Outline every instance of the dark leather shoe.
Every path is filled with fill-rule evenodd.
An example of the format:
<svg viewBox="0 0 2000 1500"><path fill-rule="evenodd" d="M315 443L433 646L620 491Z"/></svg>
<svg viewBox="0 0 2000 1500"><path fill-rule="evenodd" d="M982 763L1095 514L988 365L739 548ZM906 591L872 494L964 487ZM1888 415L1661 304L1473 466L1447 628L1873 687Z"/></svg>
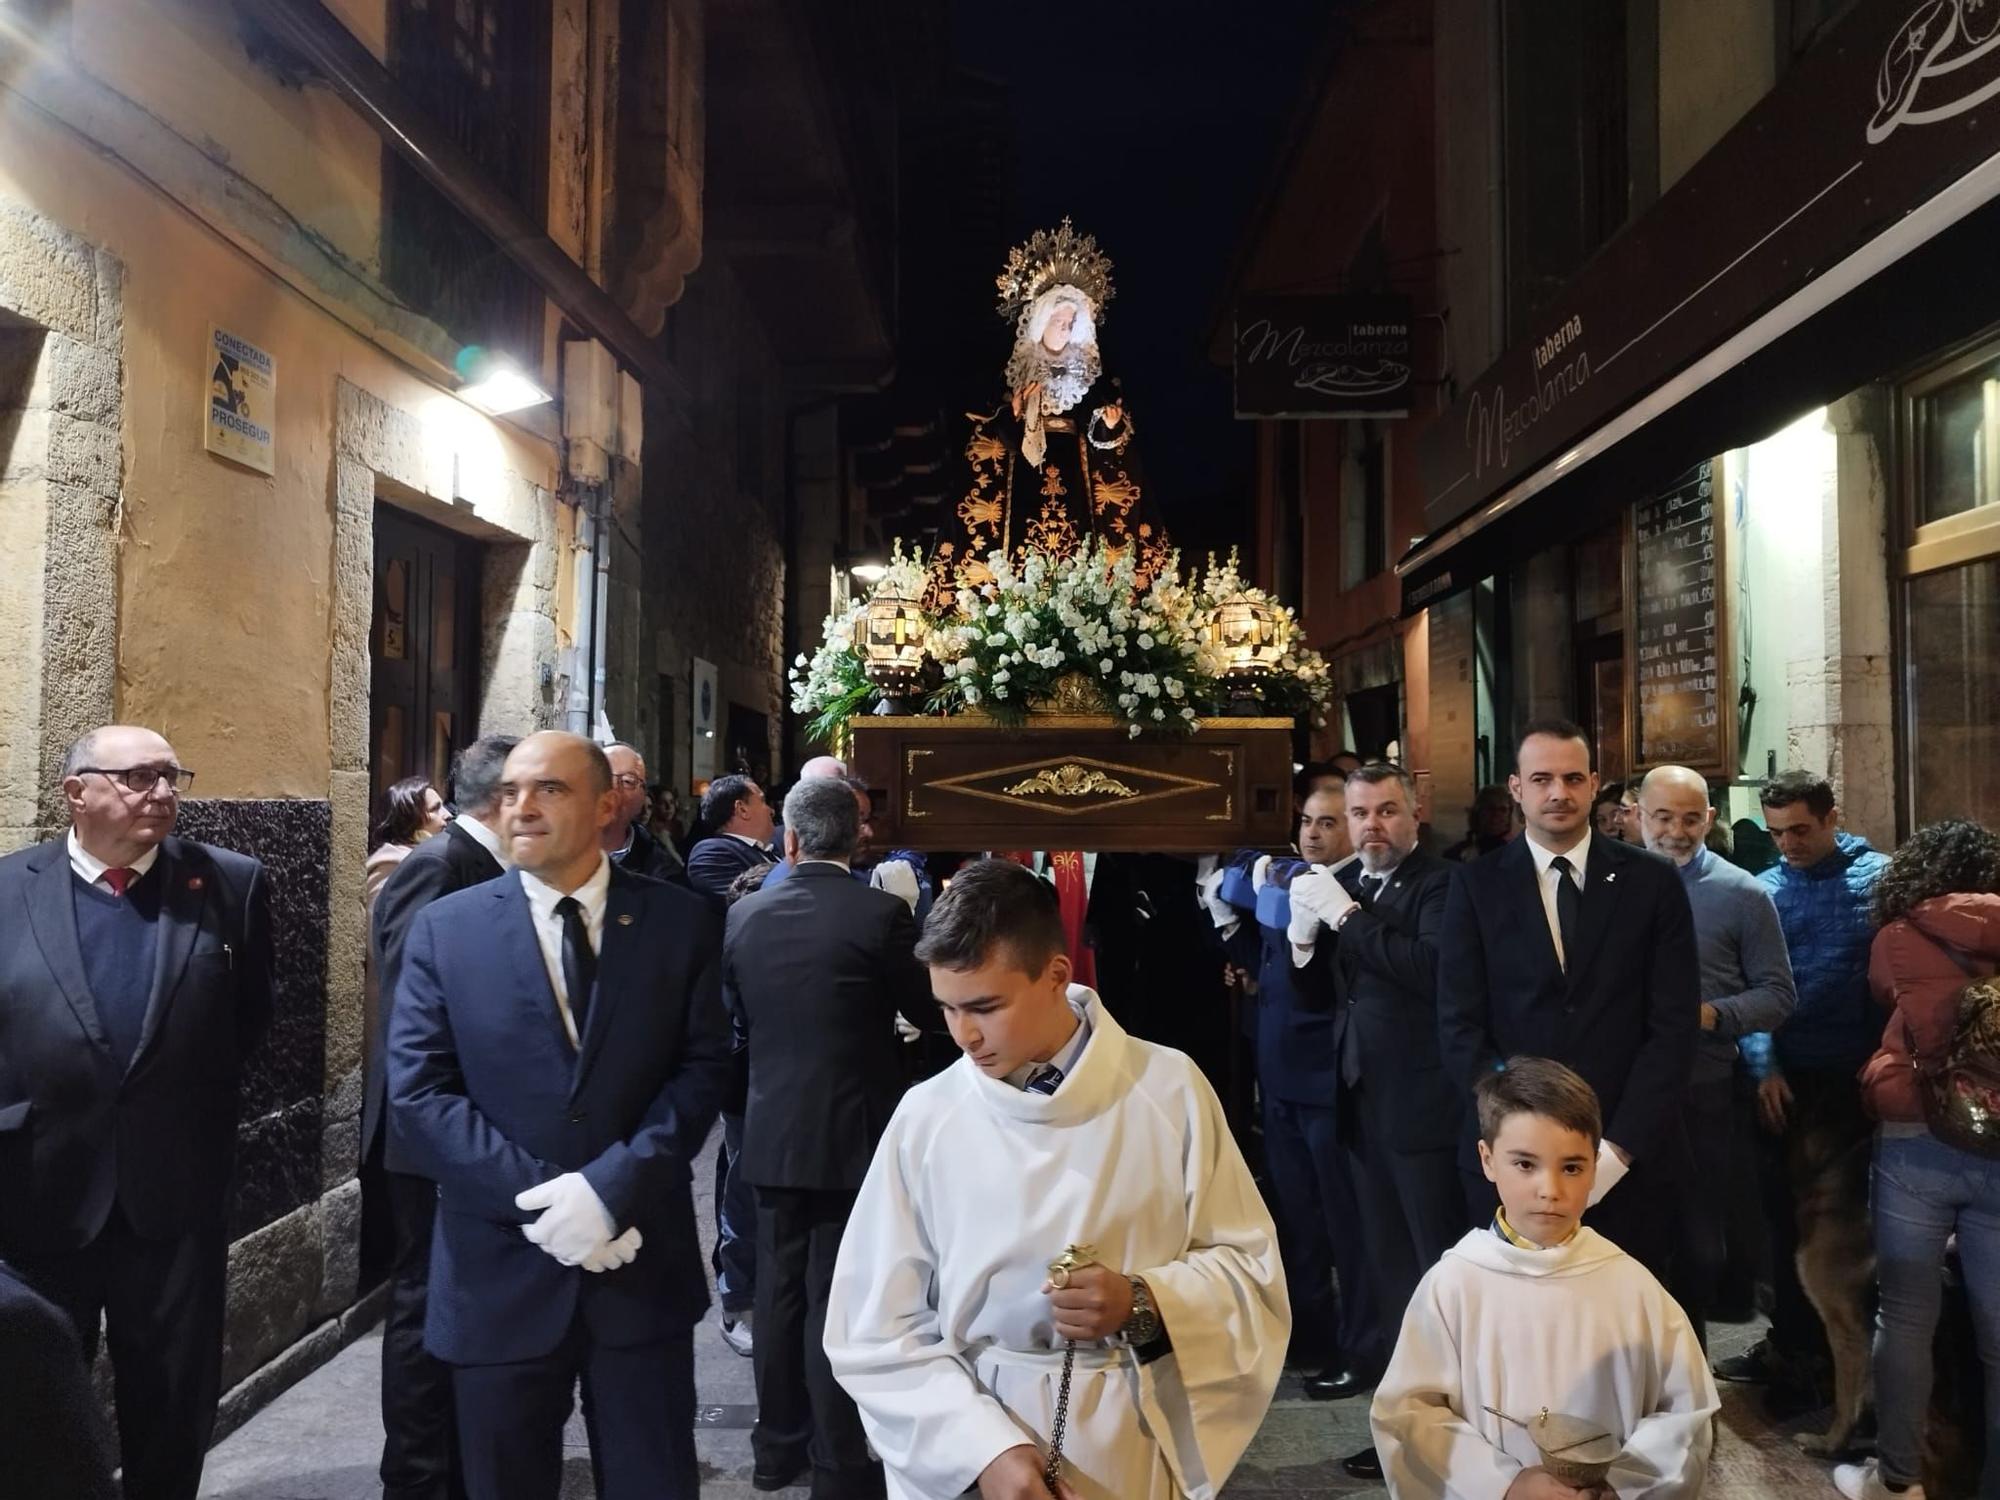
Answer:
<svg viewBox="0 0 2000 1500"><path fill-rule="evenodd" d="M1376 1480L1383 1478L1383 1469L1376 1449L1371 1446L1343 1460L1341 1467L1346 1474L1357 1479Z"/></svg>
<svg viewBox="0 0 2000 1500"><path fill-rule="evenodd" d="M802 1460L783 1469L757 1467L753 1469L752 1482L753 1489L760 1492L772 1492L786 1489L804 1480L810 1468L809 1462Z"/></svg>
<svg viewBox="0 0 2000 1500"><path fill-rule="evenodd" d="M1349 1369L1326 1371L1316 1376L1308 1377L1303 1383L1304 1392L1309 1399L1324 1401L1346 1399L1371 1390L1379 1379L1379 1374Z"/></svg>

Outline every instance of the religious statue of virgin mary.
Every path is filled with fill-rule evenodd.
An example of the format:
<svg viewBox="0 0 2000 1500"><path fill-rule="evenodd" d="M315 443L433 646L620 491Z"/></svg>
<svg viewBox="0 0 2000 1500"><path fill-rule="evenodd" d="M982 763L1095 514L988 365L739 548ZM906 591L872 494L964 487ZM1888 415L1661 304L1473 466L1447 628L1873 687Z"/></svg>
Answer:
<svg viewBox="0 0 2000 1500"><path fill-rule="evenodd" d="M1089 536L1116 554L1135 547L1142 586L1165 562L1170 549L1163 531L1144 516L1135 424L1117 382L1103 368L1097 335L1113 292L1110 262L1090 236L1077 234L1066 217L1059 230L1038 232L1011 253L997 281L1000 315L1015 324L1015 342L1005 370L1007 397L989 412L967 412L969 485L956 510L957 536L939 547L939 563L962 584L976 587L991 577L985 559L998 550L1018 559L1030 551L1066 558Z"/></svg>

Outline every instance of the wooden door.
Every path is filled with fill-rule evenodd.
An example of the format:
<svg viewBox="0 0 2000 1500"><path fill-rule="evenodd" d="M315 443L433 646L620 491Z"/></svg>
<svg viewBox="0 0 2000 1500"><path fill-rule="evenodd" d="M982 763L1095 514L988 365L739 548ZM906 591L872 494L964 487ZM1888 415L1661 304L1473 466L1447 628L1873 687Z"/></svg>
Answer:
<svg viewBox="0 0 2000 1500"><path fill-rule="evenodd" d="M376 506L370 722L371 792L378 807L383 790L406 776L424 774L444 791L453 755L478 734L477 663L480 545L386 505Z"/></svg>

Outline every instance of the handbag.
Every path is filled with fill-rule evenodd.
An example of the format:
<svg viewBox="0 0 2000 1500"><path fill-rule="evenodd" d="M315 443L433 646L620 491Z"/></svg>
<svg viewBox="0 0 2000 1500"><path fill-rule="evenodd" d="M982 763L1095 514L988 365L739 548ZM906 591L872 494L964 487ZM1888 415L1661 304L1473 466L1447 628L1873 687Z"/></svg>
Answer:
<svg viewBox="0 0 2000 1500"><path fill-rule="evenodd" d="M1982 971L1954 949L1931 936L1930 940L1970 977L1958 993L1952 1033L1940 1056L1923 1057L1908 1018L1904 1017L1904 1032L1927 1128L1934 1137L1959 1150L1991 1159L2000 1159L2000 979Z"/></svg>

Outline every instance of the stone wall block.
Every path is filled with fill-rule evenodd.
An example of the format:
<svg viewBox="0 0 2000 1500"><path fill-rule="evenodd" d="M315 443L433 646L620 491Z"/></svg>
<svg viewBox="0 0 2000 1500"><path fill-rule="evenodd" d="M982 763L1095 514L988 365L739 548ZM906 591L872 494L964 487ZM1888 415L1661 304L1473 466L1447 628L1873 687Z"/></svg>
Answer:
<svg viewBox="0 0 2000 1500"><path fill-rule="evenodd" d="M370 679L369 643L373 592L373 524L375 489L374 472L358 459L345 455L337 460L336 478L330 710L330 742L334 768L344 770L364 769L367 765ZM344 401L350 386L340 387Z"/></svg>
<svg viewBox="0 0 2000 1500"><path fill-rule="evenodd" d="M96 292L97 296L95 331L97 346L117 357L123 349L123 302L125 275L123 264L115 257L100 250L95 253Z"/></svg>
<svg viewBox="0 0 2000 1500"><path fill-rule="evenodd" d="M345 1181L356 1176L359 1170L360 1119L363 1101L364 1081L362 1068L350 1069L331 1086L324 1108L321 1157L322 1191L331 1191Z"/></svg>
<svg viewBox="0 0 2000 1500"><path fill-rule="evenodd" d="M362 1065L363 1051L366 934L365 877L369 813L369 785L366 771L334 771L330 778L331 828L324 1064L322 1088Z"/></svg>
<svg viewBox="0 0 2000 1500"><path fill-rule="evenodd" d="M51 336L45 367L49 400L53 409L79 421L110 424L115 428L121 397L121 366L117 354L60 336Z"/></svg>
<svg viewBox="0 0 2000 1500"><path fill-rule="evenodd" d="M320 1292L313 1310L317 1318L331 1318L353 1302L358 1294L362 1207L361 1183L351 1178L323 1196L318 1205L322 1254Z"/></svg>
<svg viewBox="0 0 2000 1500"><path fill-rule="evenodd" d="M97 256L90 246L13 200L0 198L0 305L33 322L89 344L99 340Z"/></svg>
<svg viewBox="0 0 2000 1500"><path fill-rule="evenodd" d="M58 413L49 418L49 476L53 481L82 489L103 497L116 497L120 492L122 477L122 448L117 428L94 421L81 420Z"/></svg>
<svg viewBox="0 0 2000 1500"><path fill-rule="evenodd" d="M224 1388L235 1385L298 1338L312 1320L323 1289L324 1267L321 1214L315 1201L234 1242L229 1252L222 1381Z"/></svg>

